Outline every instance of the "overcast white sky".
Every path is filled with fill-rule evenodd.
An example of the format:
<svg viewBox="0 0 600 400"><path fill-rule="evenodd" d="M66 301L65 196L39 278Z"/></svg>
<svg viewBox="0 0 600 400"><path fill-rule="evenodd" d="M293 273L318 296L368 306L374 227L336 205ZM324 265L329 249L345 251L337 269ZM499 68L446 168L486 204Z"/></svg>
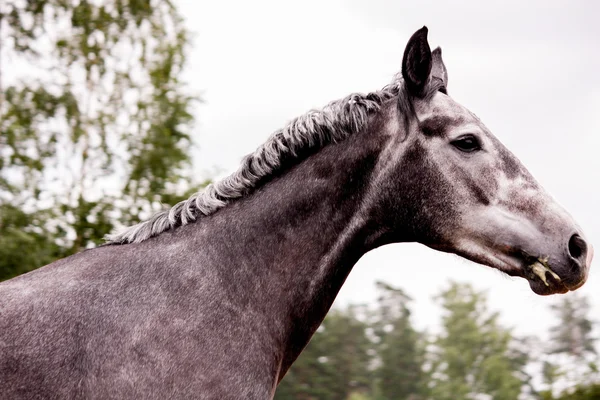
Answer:
<svg viewBox="0 0 600 400"><path fill-rule="evenodd" d="M371 0L282 2L278 1L213 1L179 0L180 9L195 36L186 77L192 90L201 94L205 103L197 108L198 123L195 134L199 148L195 152L198 174L219 168L222 175L236 168L242 156L250 152L293 117L355 91L367 92L383 87L400 68L403 49L410 35L423 25L429 26L431 47L441 46L449 74L449 94L472 110L517 155L543 185L575 216L590 240L600 248L600 218L596 215L600 190L599 172L600 118L600 1L507 1L490 4L480 1L440 2ZM419 328L435 329L440 311L432 297L452 279L469 283L488 293L492 309L501 311L503 321L520 333L544 336L551 321L547 308L557 298L535 296L525 280L505 277L498 272L418 245L398 243L367 254L354 269L337 299L337 305L375 300L374 281L381 280L406 289L413 298L414 319ZM600 310L600 266L594 265L588 282L580 291L592 297L596 319Z"/></svg>

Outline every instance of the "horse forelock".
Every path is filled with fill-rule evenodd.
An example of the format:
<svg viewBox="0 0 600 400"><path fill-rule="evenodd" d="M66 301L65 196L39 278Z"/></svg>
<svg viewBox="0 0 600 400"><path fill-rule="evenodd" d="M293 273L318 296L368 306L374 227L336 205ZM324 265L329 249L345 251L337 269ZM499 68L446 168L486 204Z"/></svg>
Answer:
<svg viewBox="0 0 600 400"><path fill-rule="evenodd" d="M107 244L139 243L163 232L190 223L200 217L209 215L224 207L234 200L248 195L264 181L292 163L299 163L311 152L328 144L338 142L364 128L370 114L378 110L383 102L404 92L401 78L397 75L392 82L381 90L367 94L354 93L344 98L330 103L320 110L312 110L293 120L286 126L276 132L254 152L245 157L236 171L230 175L209 185L189 198L174 205L171 209L159 212L147 220L116 233L105 237Z"/></svg>

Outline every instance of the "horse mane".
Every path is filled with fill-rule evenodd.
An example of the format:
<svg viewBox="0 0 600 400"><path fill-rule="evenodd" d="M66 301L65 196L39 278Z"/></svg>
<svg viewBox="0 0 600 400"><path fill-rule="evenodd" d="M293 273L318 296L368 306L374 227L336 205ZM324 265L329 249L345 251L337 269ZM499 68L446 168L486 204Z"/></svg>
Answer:
<svg viewBox="0 0 600 400"><path fill-rule="evenodd" d="M138 243L171 229L188 224L200 217L209 215L224 207L234 200L246 196L254 191L263 182L286 167L302 161L312 152L328 144L338 142L363 129L367 122L369 114L379 110L383 102L404 92L401 78L397 76L392 83L378 91L367 94L355 93L330 103L320 110L312 110L293 120L285 127L273 133L270 138L254 152L244 157L238 169L230 175L207 186L187 199L178 203L168 210L158 212L149 219L115 234L105 236L106 244L115 244ZM412 108L410 102L399 101L399 108L407 108L404 115L409 114Z"/></svg>

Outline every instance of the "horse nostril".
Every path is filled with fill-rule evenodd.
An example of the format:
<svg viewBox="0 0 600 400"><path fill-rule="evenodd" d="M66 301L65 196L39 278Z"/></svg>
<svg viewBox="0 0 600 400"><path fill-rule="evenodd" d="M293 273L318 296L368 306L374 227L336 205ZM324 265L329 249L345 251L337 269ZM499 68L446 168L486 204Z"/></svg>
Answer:
<svg viewBox="0 0 600 400"><path fill-rule="evenodd" d="M571 236L568 244L568 248L570 256L577 260L582 260L580 259L585 258L585 254L587 250L587 246L585 242L577 233Z"/></svg>

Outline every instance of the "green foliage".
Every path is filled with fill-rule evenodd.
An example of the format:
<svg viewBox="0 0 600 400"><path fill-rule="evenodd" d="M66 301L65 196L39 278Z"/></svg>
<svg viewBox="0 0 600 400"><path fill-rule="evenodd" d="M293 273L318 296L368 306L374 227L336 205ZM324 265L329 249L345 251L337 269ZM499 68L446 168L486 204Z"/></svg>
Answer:
<svg viewBox="0 0 600 400"><path fill-rule="evenodd" d="M166 0L107 0L101 1L32 0L4 2L0 10L2 54L22 64L28 72L9 83L5 90L0 91L0 229L3 246L0 264L0 281L95 245L119 223L127 225L183 198L191 185L189 150L191 146L189 132L192 121L190 108L195 98L185 93L179 77L183 68L188 35L173 3ZM0 78L5 67L3 63L0 67Z"/></svg>
<svg viewBox="0 0 600 400"><path fill-rule="evenodd" d="M600 399L600 384L594 384L587 386L578 386L573 392L565 393L555 400L596 400Z"/></svg>
<svg viewBox="0 0 600 400"><path fill-rule="evenodd" d="M379 298L375 309L351 307L344 311L334 309L325 319L322 326L280 384L275 399L295 400L320 399L359 400L423 399L438 400L489 399L512 400L519 398L553 399L551 392L537 392L532 388L531 379L525 368L530 361L530 343L512 336L511 332L499 326L498 314L487 311L486 297L468 285L454 283L438 297L445 311L442 321L442 332L432 341L425 341L424 334L414 330L410 317L410 297L400 289L378 282Z"/></svg>
<svg viewBox="0 0 600 400"><path fill-rule="evenodd" d="M562 297L560 302L550 307L558 318L559 322L551 328L551 339L552 347L549 353L556 354L566 354L574 357L580 360L584 359L586 355L596 355L595 342L595 338L592 336L593 324L588 316L590 312L590 305L588 299L577 294L573 293Z"/></svg>
<svg viewBox="0 0 600 400"><path fill-rule="evenodd" d="M344 311L332 310L303 352L282 381L277 391L275 398L280 400L303 399L333 399L346 400L350 395L361 396L362 392L370 390L370 378L368 368L370 358L368 352L370 343L366 336L366 324L358 319L354 307Z"/></svg>
<svg viewBox="0 0 600 400"><path fill-rule="evenodd" d="M597 354L595 346L596 339L593 335L594 322L590 317L591 308L588 299L578 293L570 293L562 297L551 308L558 322L550 328L550 339L544 357L542 373L547 386L549 399L551 399L552 393L556 394L556 390L577 383L582 388L593 387L593 383L598 382L599 376L597 364Z"/></svg>
<svg viewBox="0 0 600 400"><path fill-rule="evenodd" d="M415 399L425 398L427 381L422 369L424 358L424 350L420 336L412 326L408 305L410 298L401 290L382 283L378 283L379 299L375 310L354 306L342 311L334 309L328 315L303 352L282 381L274 397L281 400L302 399L358 399L362 400Z"/></svg>
<svg viewBox="0 0 600 400"><path fill-rule="evenodd" d="M378 399L415 399L422 398L426 393L426 378L423 370L424 354L419 333L414 329L410 320L410 312L408 305L410 298L401 289L392 287L380 282L377 285L380 293L375 321L372 325L377 341L376 349L380 365L375 371Z"/></svg>
<svg viewBox="0 0 600 400"><path fill-rule="evenodd" d="M41 228L35 228L45 225L45 219L48 214L45 210L30 214L23 212L21 208L8 204L0 204L0 271L3 278L10 278L29 271L38 266L47 264L62 256L64 250L56 244L49 232ZM55 233L54 237L59 236Z"/></svg>
<svg viewBox="0 0 600 400"><path fill-rule="evenodd" d="M526 354L514 351L512 337L510 332L500 327L498 323L498 314L490 313L487 309L485 296L466 284L454 283L439 296L445 313L442 319L443 332L434 343L436 349L432 355L432 398L441 400L446 399L453 400L473 398L479 394L486 394L497 400L503 399L511 400L519 397L527 375L524 370L527 360Z"/></svg>

